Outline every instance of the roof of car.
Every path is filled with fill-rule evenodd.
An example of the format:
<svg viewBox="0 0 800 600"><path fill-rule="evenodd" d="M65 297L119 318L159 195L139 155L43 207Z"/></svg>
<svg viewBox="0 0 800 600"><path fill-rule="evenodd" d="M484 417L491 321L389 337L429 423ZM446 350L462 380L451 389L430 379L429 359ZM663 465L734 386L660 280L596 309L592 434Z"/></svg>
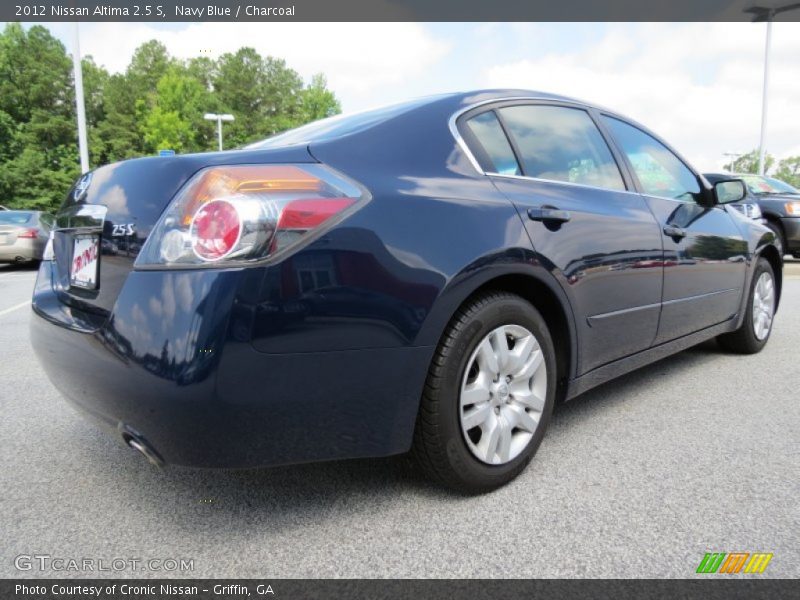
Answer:
<svg viewBox="0 0 800 600"><path fill-rule="evenodd" d="M506 89L495 89L489 88L455 93L452 95L460 99L465 100L475 96L481 96L487 99L497 99L526 97L547 99L571 102L587 105L592 104L581 100L566 96L552 93L535 90L510 88Z"/></svg>

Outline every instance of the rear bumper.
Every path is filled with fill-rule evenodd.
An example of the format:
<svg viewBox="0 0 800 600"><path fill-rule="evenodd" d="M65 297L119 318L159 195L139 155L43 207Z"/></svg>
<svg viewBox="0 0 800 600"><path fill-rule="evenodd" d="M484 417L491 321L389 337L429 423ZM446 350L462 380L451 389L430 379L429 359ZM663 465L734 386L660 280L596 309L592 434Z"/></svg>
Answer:
<svg viewBox="0 0 800 600"><path fill-rule="evenodd" d="M0 262L13 262L22 261L41 260L46 242L45 240L24 238L16 240L14 244L8 245L0 245Z"/></svg>
<svg viewBox="0 0 800 600"><path fill-rule="evenodd" d="M127 431L144 440L168 463L201 467L251 467L332 459L390 455L406 451L410 446L420 392L433 348L427 347L403 347L323 352L265 353L257 351L237 327L234 294L240 272L131 273L109 318L101 319L61 303L51 285L51 262L41 266L34 295L31 331L32 344L51 381L67 399L112 431L121 440Z"/></svg>
<svg viewBox="0 0 800 600"><path fill-rule="evenodd" d="M786 252L794 254L800 253L800 217L782 217L781 222L785 236L787 247Z"/></svg>

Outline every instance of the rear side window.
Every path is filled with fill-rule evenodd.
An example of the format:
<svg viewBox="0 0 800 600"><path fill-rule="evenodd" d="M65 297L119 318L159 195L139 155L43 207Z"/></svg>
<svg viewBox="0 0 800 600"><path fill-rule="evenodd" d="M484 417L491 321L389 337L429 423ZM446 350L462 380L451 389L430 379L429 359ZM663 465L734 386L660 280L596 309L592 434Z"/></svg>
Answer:
<svg viewBox="0 0 800 600"><path fill-rule="evenodd" d="M466 125L479 143L492 166L492 171L500 174L511 175L520 175L520 169L512 148L494 112L488 111L468 120Z"/></svg>
<svg viewBox="0 0 800 600"><path fill-rule="evenodd" d="M500 117L517 146L525 175L536 178L573 183L610 189L625 190L625 184L611 152L596 125L587 112L581 109L558 106L540 105L521 105L499 109Z"/></svg>
<svg viewBox="0 0 800 600"><path fill-rule="evenodd" d="M689 168L672 152L656 139L637 128L615 118L604 116L604 121L631 164L645 194L685 201L695 201L701 190L698 180Z"/></svg>
<svg viewBox="0 0 800 600"><path fill-rule="evenodd" d="M4 211L0 213L0 224L23 225L29 223L33 214L29 212L8 211Z"/></svg>

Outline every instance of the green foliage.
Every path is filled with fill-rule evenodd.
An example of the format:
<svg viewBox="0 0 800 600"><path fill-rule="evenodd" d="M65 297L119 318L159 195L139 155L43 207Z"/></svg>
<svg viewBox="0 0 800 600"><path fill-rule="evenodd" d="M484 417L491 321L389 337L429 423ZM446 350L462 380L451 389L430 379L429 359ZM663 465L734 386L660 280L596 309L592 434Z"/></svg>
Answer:
<svg viewBox="0 0 800 600"><path fill-rule="evenodd" d="M62 44L43 27L35 25L26 31L17 23L9 23L0 36L0 139L3 143L0 152L0 202L10 208L52 208L58 205L72 182L79 173L74 122L74 101L70 60Z"/></svg>
<svg viewBox="0 0 800 600"><path fill-rule="evenodd" d="M300 76L279 58L261 56L254 48L244 48L215 60L203 56L181 61L170 56L164 45L153 39L138 47L124 73L110 74L90 57L82 58L85 103L91 167L157 152L162 149L190 152L217 150L216 125L202 117L207 112L232 113L236 120L223 126L225 147L230 149L341 111L339 102L328 88L324 75L315 75L306 87ZM63 45L42 25L24 29L19 23L8 23L0 34L0 204L10 207L56 210L79 171L72 61Z"/></svg>
<svg viewBox="0 0 800 600"><path fill-rule="evenodd" d="M213 107L214 103L209 90L197 79L192 77L183 67L173 67L159 79L152 107L145 118L144 127L145 148L152 154L162 149L172 149L177 152L201 150L205 148L208 141L207 129L201 126L203 112Z"/></svg>
<svg viewBox="0 0 800 600"><path fill-rule="evenodd" d="M729 172L736 173L748 173L757 174L759 165L759 149L754 149L747 153L738 157L725 167ZM774 165L775 160L772 155L765 153L765 173L769 172L770 168Z"/></svg>
<svg viewBox="0 0 800 600"><path fill-rule="evenodd" d="M772 170L775 165L775 158L767 153L765 156L765 173L770 176L785 182L795 187L800 187L800 156L789 157L779 161L776 168ZM726 170L735 173L752 173L754 174L758 172L758 165L759 153L758 149L754 149L736 159L729 164L725 166Z"/></svg>
<svg viewBox="0 0 800 600"><path fill-rule="evenodd" d="M317 74L312 77L310 85L302 91L300 111L303 120L308 122L332 116L341 112L341 107L333 92L327 89L327 80L323 74Z"/></svg>
<svg viewBox="0 0 800 600"><path fill-rule="evenodd" d="M800 189L800 156L796 156L781 160L776 170L773 175L774 177Z"/></svg>

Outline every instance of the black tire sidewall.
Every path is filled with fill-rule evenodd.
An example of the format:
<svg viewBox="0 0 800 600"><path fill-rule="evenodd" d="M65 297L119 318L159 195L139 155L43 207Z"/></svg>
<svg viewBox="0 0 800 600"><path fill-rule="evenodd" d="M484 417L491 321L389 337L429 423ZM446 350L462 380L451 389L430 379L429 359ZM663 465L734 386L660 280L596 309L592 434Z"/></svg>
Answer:
<svg viewBox="0 0 800 600"><path fill-rule="evenodd" d="M776 238L776 244L778 251L781 256L785 255L787 252L787 248L783 232L781 226L776 223L772 221L767 221L766 225L774 234Z"/></svg>
<svg viewBox="0 0 800 600"><path fill-rule="evenodd" d="M777 284L775 278L775 274L769 262L763 258L759 258L753 273L745 316L743 324L745 334L747 335L747 340L754 350L759 350L765 346L771 336L773 328L771 324L766 336L763 340L759 340L755 334L753 319L753 305L756 285L762 274L766 272L770 274L773 280L774 292L777 295ZM773 324L774 322L774 309L773 311Z"/></svg>
<svg viewBox="0 0 800 600"><path fill-rule="evenodd" d="M446 446L447 460L451 468L465 484L471 487L491 489L505 483L516 476L529 462L541 443L551 415L555 397L557 381L555 354L552 340L544 320L534 307L521 298L507 296L490 303L478 310L470 322L453 336L453 346L444 369L441 382L444 401L440 406L442 435ZM546 398L539 425L525 450L518 456L504 465L489 465L481 461L472 454L462 433L460 422L460 390L468 361L480 341L490 332L500 325L520 324L535 335L543 352L548 376Z"/></svg>

